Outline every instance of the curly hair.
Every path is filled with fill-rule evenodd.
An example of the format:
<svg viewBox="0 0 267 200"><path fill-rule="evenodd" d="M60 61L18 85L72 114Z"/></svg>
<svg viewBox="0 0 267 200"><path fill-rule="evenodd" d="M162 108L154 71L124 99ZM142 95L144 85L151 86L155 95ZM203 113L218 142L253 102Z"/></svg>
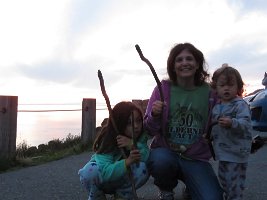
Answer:
<svg viewBox="0 0 267 200"><path fill-rule="evenodd" d="M240 74L236 69L232 67L225 63L223 65L214 72L212 77L211 86L214 89L216 89L217 82L219 77L222 75L224 75L226 78L226 82L228 83L232 81L234 77L236 78L238 90L237 93L238 96L242 96L242 95L244 91L244 83Z"/></svg>

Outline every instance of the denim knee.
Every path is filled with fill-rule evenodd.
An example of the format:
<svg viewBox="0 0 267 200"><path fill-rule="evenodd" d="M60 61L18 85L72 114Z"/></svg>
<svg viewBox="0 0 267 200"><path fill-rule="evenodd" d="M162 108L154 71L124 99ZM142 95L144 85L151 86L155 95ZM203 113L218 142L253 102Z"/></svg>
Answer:
<svg viewBox="0 0 267 200"><path fill-rule="evenodd" d="M151 150L148 160L148 169L151 174L158 173L162 173L169 174L173 175L173 170L175 169L176 157L174 153L170 150L166 148L156 148Z"/></svg>
<svg viewBox="0 0 267 200"><path fill-rule="evenodd" d="M160 189L172 191L171 190L177 185L178 181L178 172L179 170L177 156L170 150L166 148L156 148L151 150L148 160L148 169L150 173L154 179L154 184L158 186Z"/></svg>

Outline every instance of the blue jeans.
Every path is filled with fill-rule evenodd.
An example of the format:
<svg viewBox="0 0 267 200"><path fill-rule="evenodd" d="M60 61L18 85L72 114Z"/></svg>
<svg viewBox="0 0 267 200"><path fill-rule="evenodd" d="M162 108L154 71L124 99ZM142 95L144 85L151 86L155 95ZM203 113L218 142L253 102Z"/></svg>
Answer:
<svg viewBox="0 0 267 200"><path fill-rule="evenodd" d="M154 179L154 184L159 187L160 190L171 191L177 186L179 180L183 181L187 187L193 200L223 200L223 191L221 188L216 175L210 163L202 161L194 160L189 160L181 157L176 153L167 148L156 148L151 150L147 163L148 169L150 173Z"/></svg>

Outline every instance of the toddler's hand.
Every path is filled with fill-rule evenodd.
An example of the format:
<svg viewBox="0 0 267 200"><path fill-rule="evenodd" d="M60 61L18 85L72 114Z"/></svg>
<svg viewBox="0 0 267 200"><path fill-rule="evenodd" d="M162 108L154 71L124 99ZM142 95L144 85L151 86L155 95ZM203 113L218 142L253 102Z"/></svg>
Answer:
<svg viewBox="0 0 267 200"><path fill-rule="evenodd" d="M223 127L227 128L231 128L232 124L232 119L228 117L220 117L218 120L218 124Z"/></svg>

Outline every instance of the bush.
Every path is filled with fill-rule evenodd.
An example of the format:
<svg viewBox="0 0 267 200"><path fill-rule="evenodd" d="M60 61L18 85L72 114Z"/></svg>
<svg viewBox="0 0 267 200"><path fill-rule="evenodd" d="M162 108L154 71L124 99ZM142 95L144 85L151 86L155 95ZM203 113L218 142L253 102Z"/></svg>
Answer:
<svg viewBox="0 0 267 200"><path fill-rule="evenodd" d="M74 146L78 144L80 144L81 140L81 137L76 135L75 136L70 134L70 132L65 139L64 141L63 139L64 148L66 148Z"/></svg>
<svg viewBox="0 0 267 200"><path fill-rule="evenodd" d="M38 145L38 151L41 155L42 154L48 151L48 145L43 144L39 144L41 145Z"/></svg>
<svg viewBox="0 0 267 200"><path fill-rule="evenodd" d="M36 146L32 146L30 147L26 150L25 155L28 157L33 156L38 154L38 150Z"/></svg>
<svg viewBox="0 0 267 200"><path fill-rule="evenodd" d="M51 152L55 152L60 150L63 149L62 141L58 139L53 139L55 140L52 140L48 142L48 147L50 151L51 149Z"/></svg>
<svg viewBox="0 0 267 200"><path fill-rule="evenodd" d="M11 168L16 166L18 163L17 163L15 158L12 158L0 157L0 172L3 171L5 171Z"/></svg>
<svg viewBox="0 0 267 200"><path fill-rule="evenodd" d="M60 159L70 155L78 154L86 151L91 150L91 144L85 145L81 144L81 136L74 136L69 133L65 140L54 139L48 142L48 144L42 144L38 145L38 148L35 146L30 147L25 141L17 145L16 153L14 157L9 159L0 157L0 173L7 170L16 168L20 167L24 167L36 165L47 162Z"/></svg>
<svg viewBox="0 0 267 200"><path fill-rule="evenodd" d="M29 147L24 139L23 142L19 144L18 145L16 149L16 157L23 158L27 157L26 156L26 152Z"/></svg>

